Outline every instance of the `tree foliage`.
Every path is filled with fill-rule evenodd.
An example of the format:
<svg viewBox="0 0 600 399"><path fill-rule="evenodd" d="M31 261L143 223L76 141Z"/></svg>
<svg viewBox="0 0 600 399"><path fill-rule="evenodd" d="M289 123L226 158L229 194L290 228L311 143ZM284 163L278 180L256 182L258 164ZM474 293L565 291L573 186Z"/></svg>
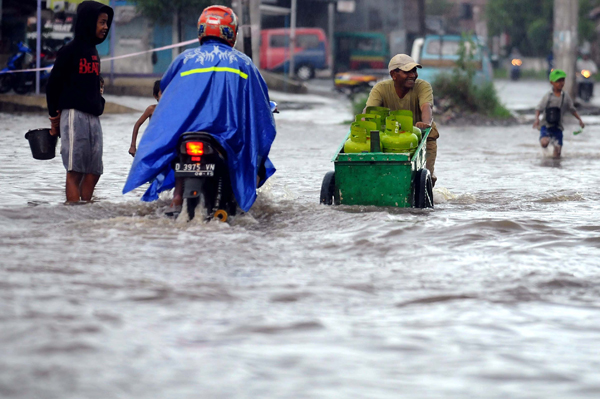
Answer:
<svg viewBox="0 0 600 399"><path fill-rule="evenodd" d="M444 73L437 75L432 84L437 97L441 99L440 103L446 103L448 107L458 112L472 112L497 118L506 118L510 117L510 112L501 104L494 86L492 82L487 82L477 85L474 82L477 66L475 54L477 46L472 33L463 33L459 47L456 66L451 73Z"/></svg>
<svg viewBox="0 0 600 399"><path fill-rule="evenodd" d="M448 0L426 0L426 14L429 15L442 16L446 14L451 10L454 5Z"/></svg>
<svg viewBox="0 0 600 399"><path fill-rule="evenodd" d="M194 25L204 8L210 5L216 4L230 6L232 0L139 0L134 0L137 8L141 11L143 15L147 17L155 23L167 25L172 23L174 15L177 15L178 26L177 27L178 39L181 43L183 36L183 26L191 24Z"/></svg>
<svg viewBox="0 0 600 399"><path fill-rule="evenodd" d="M524 56L545 56L550 52L552 44L553 8L554 0L489 0L486 7L488 26L490 34L495 36L504 33L508 34L511 42L510 47L516 47Z"/></svg>
<svg viewBox="0 0 600 399"><path fill-rule="evenodd" d="M171 21L170 17L174 14L176 14L187 19L197 19L204 8L213 4L229 5L223 3L230 3L230 1L222 1L216 2L212 0L134 0L139 10L146 16L155 22L161 22L170 23Z"/></svg>
<svg viewBox="0 0 600 399"><path fill-rule="evenodd" d="M545 56L552 51L553 37L553 17L554 0L489 0L486 7L487 18L489 33L494 36L506 32L510 38L510 47L516 47L524 56ZM594 8L600 6L600 0L579 0L579 20L578 33L580 44L584 41L592 41L596 40L595 26L596 22L589 19L589 12Z"/></svg>
<svg viewBox="0 0 600 399"><path fill-rule="evenodd" d="M595 8L600 6L600 0L579 0L579 17L578 34L580 42L586 41L593 42L597 40L598 36L596 32L596 24L597 22L590 19L589 16L590 11Z"/></svg>

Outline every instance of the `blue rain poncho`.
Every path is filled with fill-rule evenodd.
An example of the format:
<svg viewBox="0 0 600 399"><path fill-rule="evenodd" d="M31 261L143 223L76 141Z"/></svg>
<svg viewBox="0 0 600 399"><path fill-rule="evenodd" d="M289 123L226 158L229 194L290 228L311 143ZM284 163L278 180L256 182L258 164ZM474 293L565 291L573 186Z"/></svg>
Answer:
<svg viewBox="0 0 600 399"><path fill-rule="evenodd" d="M142 198L143 202L157 200L160 192L173 188L175 181L171 161L176 157L178 140L183 133L201 131L211 133L226 151L233 192L240 208L247 212L256 199L256 180L261 165L267 170L259 186L276 171L267 156L276 134L266 83L248 56L217 40L207 40L200 47L184 51L174 60L161 80L162 97L141 140L123 190L124 194L150 181L150 186Z"/></svg>

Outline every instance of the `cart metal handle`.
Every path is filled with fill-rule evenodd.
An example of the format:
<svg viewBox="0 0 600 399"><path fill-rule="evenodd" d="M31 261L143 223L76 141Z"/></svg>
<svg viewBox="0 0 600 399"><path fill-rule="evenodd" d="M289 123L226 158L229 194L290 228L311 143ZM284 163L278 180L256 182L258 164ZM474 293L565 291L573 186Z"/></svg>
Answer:
<svg viewBox="0 0 600 399"><path fill-rule="evenodd" d="M423 146L426 145L426 140L432 128L430 127L424 130L423 136L421 141L412 158L411 162L415 162Z"/></svg>

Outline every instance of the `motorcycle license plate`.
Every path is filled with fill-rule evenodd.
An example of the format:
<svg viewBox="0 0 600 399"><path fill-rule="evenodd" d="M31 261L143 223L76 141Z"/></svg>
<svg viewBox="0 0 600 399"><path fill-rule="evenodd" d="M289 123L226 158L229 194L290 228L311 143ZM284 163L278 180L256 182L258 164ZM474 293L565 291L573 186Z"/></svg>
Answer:
<svg viewBox="0 0 600 399"><path fill-rule="evenodd" d="M215 164L205 164L193 163L189 164L183 163L176 163L175 166L175 171L176 175L181 176L214 176Z"/></svg>

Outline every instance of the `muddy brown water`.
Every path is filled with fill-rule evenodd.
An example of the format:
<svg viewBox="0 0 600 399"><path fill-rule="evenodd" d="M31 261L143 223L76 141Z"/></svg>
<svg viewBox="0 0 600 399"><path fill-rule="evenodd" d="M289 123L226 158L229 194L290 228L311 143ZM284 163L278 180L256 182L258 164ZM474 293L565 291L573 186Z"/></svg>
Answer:
<svg viewBox="0 0 600 399"><path fill-rule="evenodd" d="M600 149L600 128L591 125L580 135L565 134L564 157L559 161L546 157L537 145L537 133L526 126L482 128L440 127L435 210L420 211L367 207L329 207L317 204L321 179L333 166L330 160L347 128L337 124L346 111L332 103L321 106L317 117L300 110L278 114L278 136L271 155L278 171L249 214L228 224L180 223L160 216L169 196L149 205L139 201L142 190L123 196L121 190L131 162L128 151L131 128L139 115L106 116L102 119L105 135L105 175L100 180L93 205L63 206L64 172L59 158L49 161L33 161L23 135L27 129L47 125L45 116L1 115L0 190L0 396L4 398L457 398L594 398L600 396L600 259Z"/></svg>

